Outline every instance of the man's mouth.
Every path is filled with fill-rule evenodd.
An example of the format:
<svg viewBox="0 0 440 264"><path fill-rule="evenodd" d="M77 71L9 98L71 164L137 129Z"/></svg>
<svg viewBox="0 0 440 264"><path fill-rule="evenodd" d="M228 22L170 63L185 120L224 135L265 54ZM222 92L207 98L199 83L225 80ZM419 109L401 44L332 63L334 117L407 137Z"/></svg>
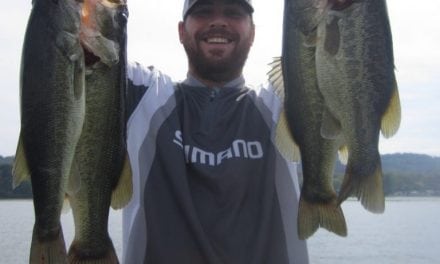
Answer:
<svg viewBox="0 0 440 264"><path fill-rule="evenodd" d="M232 42L232 40L224 37L208 37L203 40L209 44L227 44L231 42Z"/></svg>

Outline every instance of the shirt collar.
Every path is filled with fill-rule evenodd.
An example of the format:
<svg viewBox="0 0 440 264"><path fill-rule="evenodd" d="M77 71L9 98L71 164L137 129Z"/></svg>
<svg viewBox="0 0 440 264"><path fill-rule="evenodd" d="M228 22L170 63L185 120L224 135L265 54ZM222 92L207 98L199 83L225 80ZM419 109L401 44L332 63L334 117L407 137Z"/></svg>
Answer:
<svg viewBox="0 0 440 264"><path fill-rule="evenodd" d="M234 79L227 83L223 86L217 88L243 88L245 84L245 80L242 74L240 76ZM201 87L207 87L207 86L190 74L188 72L187 77L183 82L183 84L190 86Z"/></svg>

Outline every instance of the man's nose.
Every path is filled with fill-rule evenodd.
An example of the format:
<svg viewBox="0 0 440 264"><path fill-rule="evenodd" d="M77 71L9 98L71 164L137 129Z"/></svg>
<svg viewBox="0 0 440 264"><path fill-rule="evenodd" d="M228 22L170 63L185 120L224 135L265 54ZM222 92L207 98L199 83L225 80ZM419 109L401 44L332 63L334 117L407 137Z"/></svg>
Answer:
<svg viewBox="0 0 440 264"><path fill-rule="evenodd" d="M227 27L228 23L227 24L227 20L225 16L221 14L215 14L210 22L210 27Z"/></svg>

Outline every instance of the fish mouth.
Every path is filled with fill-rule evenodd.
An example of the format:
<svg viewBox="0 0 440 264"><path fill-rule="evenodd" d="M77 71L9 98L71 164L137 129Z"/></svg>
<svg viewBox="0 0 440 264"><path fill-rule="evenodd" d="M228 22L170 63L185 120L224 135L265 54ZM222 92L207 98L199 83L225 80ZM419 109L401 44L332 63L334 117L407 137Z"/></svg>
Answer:
<svg viewBox="0 0 440 264"><path fill-rule="evenodd" d="M349 7L355 2L359 2L359 0L334 0L331 2L332 4L331 8L332 10L341 11L348 8Z"/></svg>
<svg viewBox="0 0 440 264"><path fill-rule="evenodd" d="M86 28L85 32L80 32L80 42L84 52L85 60L86 65L91 65L99 61L100 61L109 66L115 65L119 60L119 53L120 47L118 43L112 40L108 39L99 32L96 35L94 31L90 33Z"/></svg>
<svg viewBox="0 0 440 264"><path fill-rule="evenodd" d="M93 65L98 62L100 61L100 57L99 57L82 45L84 54L84 59L86 67L87 66Z"/></svg>

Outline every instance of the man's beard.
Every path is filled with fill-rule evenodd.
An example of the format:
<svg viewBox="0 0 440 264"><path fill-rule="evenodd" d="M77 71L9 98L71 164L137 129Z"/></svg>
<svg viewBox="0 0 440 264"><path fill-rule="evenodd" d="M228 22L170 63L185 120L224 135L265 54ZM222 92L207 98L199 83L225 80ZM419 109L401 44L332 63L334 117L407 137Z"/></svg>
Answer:
<svg viewBox="0 0 440 264"><path fill-rule="evenodd" d="M206 57L202 51L197 40L202 39L200 36L196 36L195 42L189 43L191 41L184 42L183 45L192 68L199 77L206 80L223 83L230 81L237 77L241 74L249 53L251 45L248 45L246 40L242 41L243 42L238 41L238 37L235 38L238 44L229 56L215 61Z"/></svg>

